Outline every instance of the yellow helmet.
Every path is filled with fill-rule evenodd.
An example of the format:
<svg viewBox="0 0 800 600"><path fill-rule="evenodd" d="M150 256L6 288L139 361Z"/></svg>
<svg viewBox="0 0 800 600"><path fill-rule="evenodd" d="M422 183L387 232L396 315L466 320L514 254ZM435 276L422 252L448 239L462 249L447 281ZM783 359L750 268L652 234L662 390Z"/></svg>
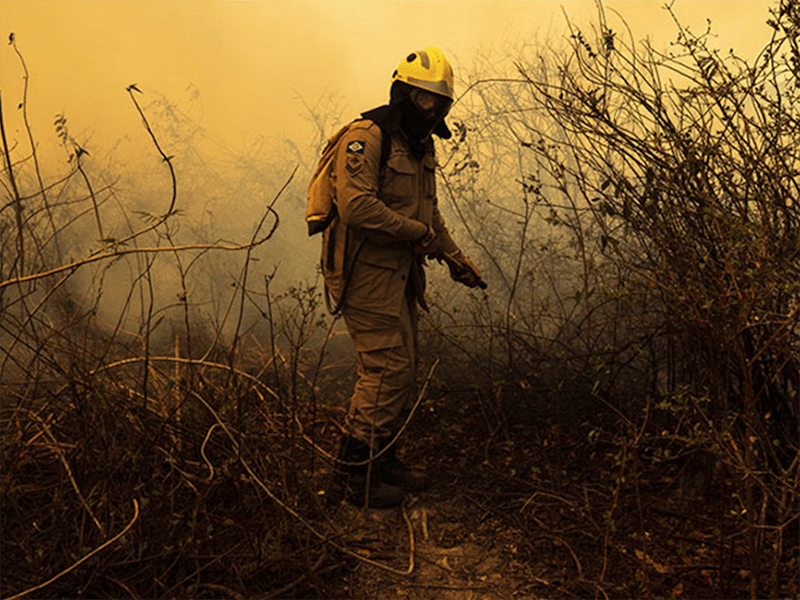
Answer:
<svg viewBox="0 0 800 600"><path fill-rule="evenodd" d="M392 77L392 81L402 81L408 84L446 97L454 101L454 78L452 68L443 53L438 48L428 47L423 50L409 54L407 58L401 62Z"/></svg>

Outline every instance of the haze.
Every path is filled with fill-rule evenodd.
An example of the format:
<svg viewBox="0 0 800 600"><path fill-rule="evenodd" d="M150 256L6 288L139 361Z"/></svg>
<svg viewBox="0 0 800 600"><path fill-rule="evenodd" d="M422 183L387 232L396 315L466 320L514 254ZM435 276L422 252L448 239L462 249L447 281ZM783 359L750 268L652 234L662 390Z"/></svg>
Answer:
<svg viewBox="0 0 800 600"><path fill-rule="evenodd" d="M66 114L73 134L97 156L123 138L142 135L140 121L124 89L135 82L149 100L161 96L191 107L193 117L203 128L206 135L225 147L242 148L261 138L301 138L309 135L306 104L313 105L330 95L340 99L343 117L349 120L362 111L385 102L391 73L401 58L414 49L434 44L444 50L456 67L457 94L465 88L459 76L483 60L497 61L509 56L513 47L522 43L553 43L566 37L566 16L581 24L596 16L595 1L536 1L276 2L43 0L0 0L0 20L6 41L12 32L29 70L28 112L38 144L58 144L52 125L55 114ZM710 18L720 48L751 56L770 34L764 23L771 3L763 0L677 1L674 9L685 24L700 32ZM619 13L628 22L636 39L648 38L664 48L674 37L674 26L661 0L606 2L611 27L620 27ZM9 143L27 140L16 105L21 101L23 78L19 60L10 44L0 49L0 85Z"/></svg>

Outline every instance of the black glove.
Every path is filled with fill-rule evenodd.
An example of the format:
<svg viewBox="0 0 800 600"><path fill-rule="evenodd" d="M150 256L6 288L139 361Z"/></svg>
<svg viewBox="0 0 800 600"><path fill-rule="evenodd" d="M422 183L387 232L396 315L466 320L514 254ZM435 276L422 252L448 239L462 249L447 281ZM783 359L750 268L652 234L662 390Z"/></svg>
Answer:
<svg viewBox="0 0 800 600"><path fill-rule="evenodd" d="M449 253L445 253L442 255L449 268L452 279L471 288L478 287L482 289L486 289L487 285L482 279L480 273L471 260L460 251Z"/></svg>

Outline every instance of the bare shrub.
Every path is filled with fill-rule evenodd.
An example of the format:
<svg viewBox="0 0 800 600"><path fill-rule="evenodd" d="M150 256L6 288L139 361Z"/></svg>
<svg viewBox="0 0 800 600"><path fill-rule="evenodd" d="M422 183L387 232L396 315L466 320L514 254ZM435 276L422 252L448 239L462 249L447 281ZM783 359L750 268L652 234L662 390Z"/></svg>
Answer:
<svg viewBox="0 0 800 600"><path fill-rule="evenodd" d="M443 166L446 193L455 204L456 227L468 236L491 285L488 297L464 297L461 306L443 302L431 323L451 347L460 348L479 369L489 397L510 397L516 416L527 408L583 422L601 406L611 423L592 415L588 435L612 440L620 480L608 486L614 498L624 499L626 491L639 497L642 467L682 465L681 493L708 496L717 485L724 489L719 525L723 547L742 534L748 540L744 550L750 597L780 594L787 580L787 560L796 549L800 471L798 392L800 244L797 199L798 149L797 122L798 8L795 2L780 2L768 21L774 35L752 64L731 53L725 57L709 46L709 34L695 35L675 21L677 37L668 54L635 41L632 32L609 27L601 6L597 28L591 33L572 28L571 47L564 50L522 49L510 75L478 76L462 103L450 154ZM473 316L474 324L447 322L455 307ZM732 566L721 565L720 587L725 578ZM608 519L620 508L615 499Z"/></svg>
<svg viewBox="0 0 800 600"><path fill-rule="evenodd" d="M232 597L321 584L314 573L341 569L342 562L330 558L318 529L326 527L318 493L326 464L314 459L311 444L331 425L315 421L315 388L327 324L318 309L320 297L314 282L279 293L273 289L277 266L266 279L255 268L280 229L276 204L292 183L294 172L255 172L255 163L241 164L236 190L217 185L218 194L233 193L245 222L234 229L188 218L181 199L197 201L209 183L188 177L195 129L165 98L141 108L139 87L132 85L127 90L158 157L133 188L130 179L111 183L87 149L72 137L66 115L57 116L55 131L67 151L66 171L49 183L39 164L32 133L28 150L10 144L3 131L3 204L0 210L0 420L3 432L2 524L3 596L200 597L210 593Z"/></svg>

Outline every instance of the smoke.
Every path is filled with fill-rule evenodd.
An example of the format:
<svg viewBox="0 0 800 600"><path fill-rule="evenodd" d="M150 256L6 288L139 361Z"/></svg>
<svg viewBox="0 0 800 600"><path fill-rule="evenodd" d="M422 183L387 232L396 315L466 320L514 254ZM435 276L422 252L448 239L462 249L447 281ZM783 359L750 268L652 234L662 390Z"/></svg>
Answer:
<svg viewBox="0 0 800 600"><path fill-rule="evenodd" d="M105 240L123 240L167 211L172 193L169 174L125 94L124 87L137 82L153 129L176 171L176 213L168 222L169 236L156 232L134 243L152 247L247 244L276 194L296 168L295 176L273 206L280 221L274 235L247 255L215 250L192 250L180 258L163 252L151 258L135 255L79 269L69 281L70 292L96 309L97 318L110 326L138 332L144 320L162 319L161 332L189 317L208 326L212 336L225 337L241 326L234 303L245 268L248 276L245 328L261 323L267 282L275 292L301 282L316 286L319 241L307 237L303 220L306 182L325 137L362 111L387 101L389 74L409 49L437 43L455 61L459 94L484 73L500 73L499 64L515 54L509 46L531 40L534 32L546 30L545 40L565 39L566 21L558 6L541 3L371 3L205 3L199 12L194 4L177 2L159 6L137 3L38 2L35 9L14 0L3 0L3 23L13 30L25 56L29 79L23 80L19 57L8 49L0 55L4 99L23 99L23 83L29 84L26 107L47 179L55 180L73 168L51 127L55 113L67 117L72 138L89 152L81 161L94 186ZM87 205L89 192L78 176L61 189L56 212L66 258L79 259L105 246ZM468 166L458 181L465 189L455 191L474 204L513 201L512 157L496 153L490 140L482 140L473 180ZM462 225L445 188L439 190L442 208L467 252L480 258L482 250ZM626 5L623 14L630 22L670 23L659 8ZM21 111L6 110L11 142L21 148L27 135ZM478 231L479 239L503 250L502 226ZM570 19L582 20L585 7L594 15L594 1L570 6ZM460 103L467 113L479 110L480 94L470 93ZM432 287L450 285L443 270L435 269ZM727 3L723 16L733 20L741 3ZM143 273L148 272L148 293L143 293ZM480 54L489 45L497 54Z"/></svg>

